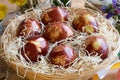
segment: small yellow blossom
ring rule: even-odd
[[[0,4],[0,20],[2,20],[5,16],[7,12],[7,8],[4,4]]]
[[[11,3],[14,3],[18,0],[7,0]]]
[[[9,0],[9,2],[14,3],[15,3],[19,6],[22,6],[27,3],[27,0]]]
[[[5,14],[3,13],[4,12],[0,10],[0,20],[2,20],[5,16]]]
[[[0,4],[0,10],[5,14],[6,14],[8,9],[4,4]]]
[[[27,0],[16,0],[16,4],[20,6],[22,6],[26,4],[27,2]]]

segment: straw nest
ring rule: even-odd
[[[4,54],[4,58],[17,73],[18,75],[19,76],[24,78],[25,77],[29,78],[31,80],[85,80],[89,78],[93,75],[99,70],[100,70],[113,63],[115,60],[119,51],[120,44],[119,41],[119,35],[116,29],[109,23],[107,21],[99,12],[92,10],[87,8],[81,9],[66,8],[69,13],[70,11],[70,14],[69,21],[65,22],[67,25],[71,26],[72,21],[75,15],[80,12],[88,12],[93,15],[96,19],[98,23],[99,28],[99,32],[98,33],[94,33],[90,35],[87,34],[83,32],[80,32],[74,31],[75,35],[74,37],[65,39],[50,45],[48,53],[49,55],[49,53],[54,46],[58,45],[58,43],[62,42],[65,44],[73,45],[77,44],[81,47],[77,48],[76,47],[78,54],[79,52],[77,59],[76,58],[72,65],[67,68],[62,67],[60,66],[56,66],[49,63],[47,59],[47,56],[38,56],[42,59],[39,61],[39,59],[36,63],[26,62],[25,60],[18,51],[18,49],[22,47],[25,43],[23,41],[21,37],[16,37],[16,30],[18,26],[21,21],[27,18],[34,18],[38,20],[39,21],[41,21],[40,16],[44,10],[33,9],[32,11],[26,12],[27,13],[20,16],[18,16],[13,20],[12,20],[5,30],[2,36],[1,40],[3,44]],[[80,54],[84,54],[83,48],[80,46],[83,45],[85,39],[92,35],[102,35],[105,39],[109,47],[109,53],[108,57],[104,60],[101,59],[99,55],[91,56],[82,55]],[[44,24],[42,27],[44,28]]]

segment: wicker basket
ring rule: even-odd
[[[4,50],[4,56],[6,60],[10,65],[17,73],[19,76],[24,78],[25,77],[31,80],[87,80],[92,76],[98,71],[110,65],[115,61],[117,57],[117,53],[119,52],[120,44],[118,31],[109,23],[108,23],[106,19],[104,19],[102,15],[101,15],[96,11],[91,10],[87,8],[81,9],[73,9],[69,8],[69,10],[71,14],[71,16],[75,16],[73,14],[77,15],[76,14],[82,11],[86,11],[92,14],[96,17],[98,17],[97,19],[100,23],[104,25],[104,26],[101,27],[100,34],[103,35],[111,46],[110,47],[111,50],[110,50],[108,58],[104,60],[95,67],[93,69],[93,67],[86,70],[84,70],[81,72],[75,71],[77,72],[66,74],[52,74],[54,73],[49,74],[40,72],[36,72],[33,68],[24,66],[24,62],[23,64],[19,59],[17,54],[13,54],[18,48],[15,49],[9,46],[13,46],[17,44],[18,46],[19,42],[16,42],[15,31],[18,25],[24,18],[29,17],[35,18],[38,19],[39,14],[40,10],[35,10],[28,12],[27,13],[17,17],[13,20],[11,22],[7,27],[3,34],[1,39],[2,39],[3,46]],[[105,35],[110,34],[107,36]],[[14,43],[11,42],[15,41],[14,42]]]

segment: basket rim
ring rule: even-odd
[[[107,66],[113,63],[113,62],[116,59],[116,57],[114,59],[109,58],[110,60],[112,60],[112,62],[110,62],[109,64],[106,64],[106,65],[102,66],[103,64],[100,64],[97,69],[94,69],[93,70],[91,69],[90,71],[87,72],[95,72],[97,71],[104,68],[103,67]],[[77,73],[75,74],[75,73],[72,73],[72,74],[67,74],[67,75],[65,75],[63,74],[63,75],[61,75],[62,76],[62,79],[64,77],[66,78],[66,77],[75,77],[75,76],[79,76],[80,77],[80,75]],[[112,52],[115,53],[119,52],[119,49],[120,49],[120,39],[118,38],[118,44],[115,51]],[[47,76],[48,77],[49,76],[50,78],[56,78],[56,77],[59,77],[60,75],[56,75],[54,77],[50,75],[42,74],[41,73],[38,73],[43,76],[44,75],[45,77]],[[7,30],[9,30],[10,25],[11,26],[11,23],[9,23],[2,36],[3,39],[4,34],[6,34]],[[24,14],[19,16],[13,20],[12,20],[14,22],[15,21],[20,17],[24,17],[26,14]],[[118,31],[113,27],[114,30],[119,37],[119,34]],[[17,65],[15,63],[9,62],[11,65]],[[20,65],[20,67],[25,68]],[[13,70],[15,67],[13,67]],[[105,61],[102,61],[105,62]],[[88,76],[88,75],[85,75]],[[32,71],[30,70],[30,71]],[[90,75],[92,75],[90,74]],[[107,58],[108,59],[108,58]],[[12,66],[11,67],[12,67]],[[100,66],[100,67],[99,66]],[[102,66],[102,67],[101,67]],[[87,74],[87,73],[86,73]]]

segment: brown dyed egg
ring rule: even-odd
[[[102,59],[103,59],[107,58],[109,50],[108,47],[108,45],[105,40],[102,36],[92,36],[88,37],[85,41],[86,49],[89,53],[89,54],[94,55],[96,55],[97,52],[100,57],[100,54]]]
[[[60,21],[58,22],[63,22],[68,20],[68,13],[64,8],[58,7],[52,7],[50,8],[45,10],[41,16],[41,19],[44,24],[47,25],[49,23],[56,22]]]
[[[48,46],[48,42],[42,37],[37,35],[33,35],[27,38],[26,44],[23,46],[23,48],[21,49],[21,53],[26,60],[26,61],[29,61],[29,59],[30,59],[32,62],[36,62],[37,60],[38,55],[42,55],[45,56],[47,54],[47,51],[48,51],[48,47],[50,47]],[[25,56],[25,55],[27,55]],[[28,56],[26,57],[26,56]],[[29,57],[27,58],[27,57]],[[28,58],[30,58],[28,59]]]
[[[89,34],[96,32],[97,32],[98,28],[98,24],[95,18],[96,17],[94,17],[91,15],[87,13],[83,13],[78,15],[74,18],[74,19],[72,23],[73,27],[75,30],[79,30],[83,32],[87,32]]]
[[[26,38],[27,37],[30,35],[35,34],[33,35],[37,35],[40,34],[41,30],[41,26],[38,21],[34,20],[36,19],[29,18],[24,20],[19,24],[19,25],[17,29],[16,34],[17,37],[22,36]]]
[[[51,42],[54,42],[59,41],[68,37],[74,36],[72,35],[74,34],[72,30],[72,29],[65,24],[61,22],[54,22],[49,24],[48,24],[44,30],[43,33],[43,37],[47,40]]]
[[[72,61],[73,62],[77,57],[77,55],[74,49],[67,45],[59,44],[61,45],[59,45],[55,47],[54,47],[49,56],[49,59],[52,64],[56,65],[65,66],[63,67],[68,67]]]

